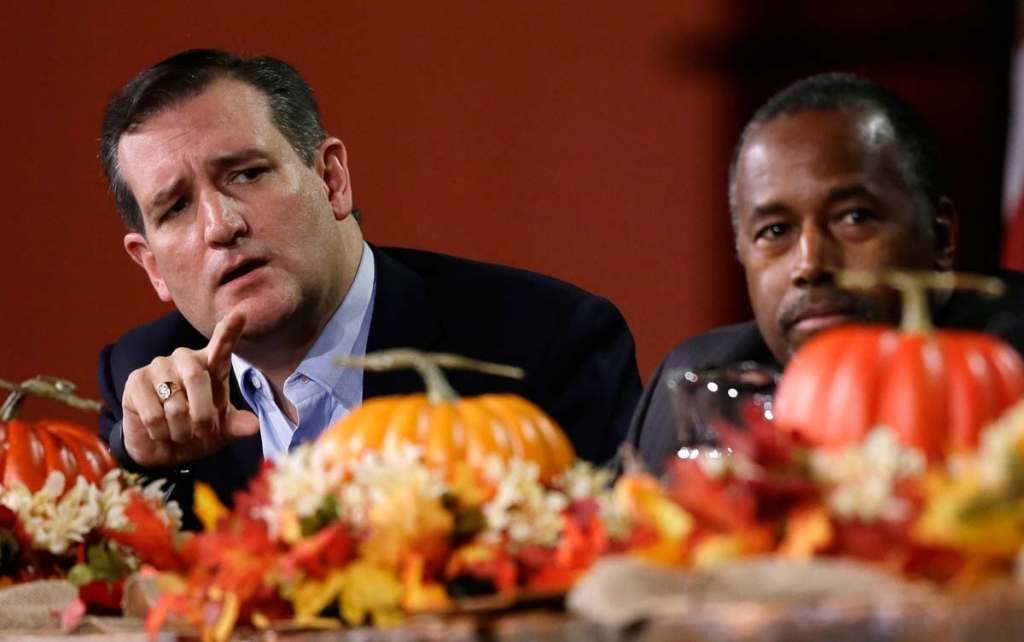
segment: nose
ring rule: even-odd
[[[793,284],[799,287],[807,287],[825,284],[833,282],[836,269],[841,267],[841,258],[837,244],[828,231],[822,229],[813,223],[809,222],[803,226],[796,249],[796,256],[792,271],[791,277]]]
[[[204,221],[204,236],[207,243],[211,246],[227,246],[232,244],[240,237],[247,233],[248,227],[244,217],[241,212],[238,204],[228,197],[222,194],[214,192],[207,195],[202,199],[201,204]]]

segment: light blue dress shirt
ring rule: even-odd
[[[366,348],[375,292],[375,265],[371,249],[364,241],[360,262],[353,283],[341,304],[310,351],[284,385],[284,394],[298,411],[298,424],[292,424],[276,403],[268,381],[261,372],[236,355],[232,355],[232,365],[243,396],[259,417],[264,459],[276,460],[298,444],[315,439],[327,428],[362,402],[363,373],[360,369],[335,366],[332,359],[339,356],[364,356]]]

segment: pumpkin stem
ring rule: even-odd
[[[836,276],[837,283],[842,287],[869,288],[885,285],[899,290],[902,296],[902,307],[901,330],[907,333],[929,334],[935,329],[931,320],[929,300],[927,292],[931,290],[970,289],[992,296],[1002,295],[1006,285],[998,278],[965,273],[892,270],[877,273],[861,271],[840,271]]]
[[[102,403],[96,401],[81,398],[75,395],[75,385],[69,381],[51,376],[39,375],[20,384],[16,384],[0,379],[0,389],[5,389],[12,392],[0,407],[0,422],[6,422],[17,417],[21,405],[28,396],[37,396],[52,399],[81,410],[99,412],[103,407]]]
[[[441,368],[473,370],[479,372],[517,379],[521,379],[524,375],[523,370],[516,367],[491,363],[447,353],[427,353],[409,348],[398,348],[368,354],[363,357],[336,357],[334,363],[339,366],[360,368],[372,371],[388,371],[407,368],[414,368],[424,380],[428,401],[432,403],[452,402],[460,399],[442,373]]]

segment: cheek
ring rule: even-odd
[[[777,270],[755,268],[746,270],[747,289],[751,306],[756,318],[761,320],[774,318],[776,309],[785,289],[784,282],[777,278],[776,274]]]
[[[898,237],[891,238],[879,238],[875,242],[856,245],[846,248],[846,267],[852,269],[876,270],[882,268],[913,268],[930,267],[930,259],[929,248],[923,241],[919,242],[916,238]]]
[[[165,281],[172,285],[178,283],[194,287],[197,279],[195,275],[202,270],[201,266],[203,253],[187,240],[160,248],[155,254]]]
[[[789,282],[789,264],[784,256],[769,257],[757,257],[744,263],[744,268],[748,289],[752,298],[761,295],[769,295],[783,291]]]

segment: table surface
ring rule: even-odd
[[[880,601],[822,600],[807,602],[723,602],[685,605],[657,613],[642,622],[619,628],[569,614],[557,606],[532,607],[514,611],[437,616],[416,616],[402,626],[388,629],[366,629],[237,631],[231,639],[235,642],[672,642],[792,642],[825,640],[843,642],[975,642],[981,640],[1024,640],[1024,588],[1013,585],[995,589],[938,598],[924,602],[893,603]],[[107,640],[114,642],[148,642],[140,619],[87,617],[71,635],[57,631],[35,632],[0,631],[0,641],[51,642],[89,642]],[[199,641],[194,633],[165,630],[158,633],[157,642],[186,642]]]

